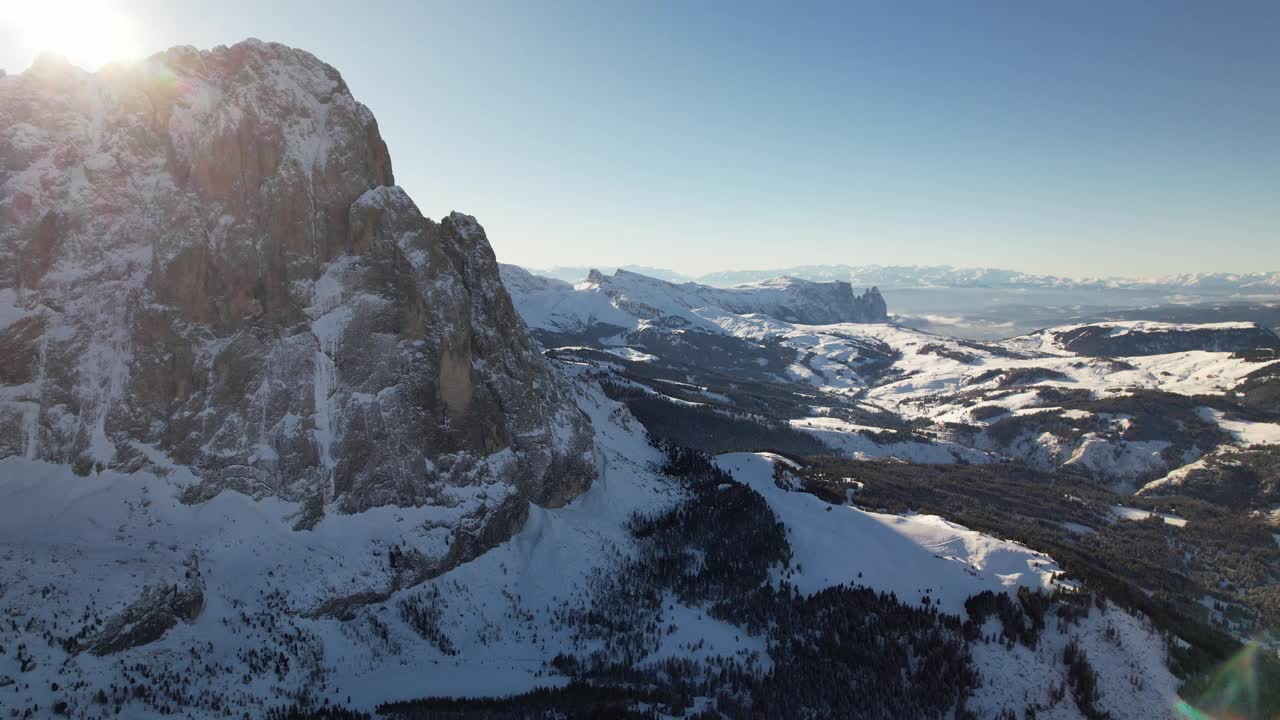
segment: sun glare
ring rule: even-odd
[[[10,34],[33,58],[42,53],[54,53],[65,57],[74,64],[89,70],[95,70],[110,62],[134,59],[141,53],[136,24],[110,0],[0,0],[0,29],[8,29]]]

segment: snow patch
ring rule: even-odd
[[[1167,524],[1179,527],[1183,527],[1187,524],[1187,520],[1178,516],[1172,514],[1150,511],[1140,509],[1121,505],[1113,505],[1111,508],[1112,513],[1120,520],[1132,520],[1139,521],[1149,519],[1153,517],[1159,517]]]

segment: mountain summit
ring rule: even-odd
[[[177,47],[131,67],[113,66],[94,75],[67,65],[41,64],[0,81],[0,265],[10,269],[0,280],[0,454],[70,464],[79,472],[185,467],[197,478],[183,497],[200,502],[225,490],[304,502],[298,526],[312,526],[326,511],[355,512],[378,506],[435,504],[452,508],[467,540],[431,565],[455,565],[518,528],[529,501],[558,506],[592,481],[590,427],[535,348],[499,280],[497,264],[483,229],[472,217],[455,213],[437,223],[426,218],[393,180],[391,160],[371,111],[354,99],[337,71],[302,50],[251,40],[207,52]],[[454,498],[459,485],[474,490]]]

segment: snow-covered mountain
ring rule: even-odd
[[[0,83],[0,260],[15,271],[0,278],[0,706],[16,717],[425,717],[1176,717],[1182,680],[1199,678],[1262,624],[1278,549],[1258,546],[1266,500],[1247,496],[1242,505],[1165,507],[1162,490],[1222,486],[1211,459],[1263,468],[1277,429],[1275,344],[1258,328],[1190,328],[1141,324],[1076,327],[982,345],[893,326],[878,289],[856,295],[848,280],[768,279],[728,288],[669,282],[628,271],[589,273],[574,284],[497,264],[481,225],[465,214],[429,221],[393,182],[390,157],[370,112],[352,98],[337,71],[301,50],[253,41],[207,51],[182,48],[91,74],[49,59]],[[1152,569],[1149,551],[1178,559]]]
[[[425,218],[393,180],[390,157],[370,111],[354,100],[337,71],[303,51],[249,40],[210,51],[179,47],[132,66],[113,66],[93,75],[49,57],[0,84],[0,262],[14,271],[0,276],[0,455],[67,464],[79,473],[186,467],[195,479],[183,498],[198,503],[227,490],[306,503],[294,524],[311,527],[329,512],[357,512],[383,506],[438,505],[475,528],[463,541],[422,553],[423,572],[435,572],[469,558],[505,535],[528,501],[558,506],[583,490],[591,480],[590,429],[531,342],[511,305],[483,230],[474,218],[456,213],[437,223]]]
[[[1265,406],[1269,384],[1251,377],[1276,359],[1280,338],[1253,323],[1176,324],[1147,321],[1105,322],[1052,328],[998,343],[975,343],[878,323],[827,322],[813,312],[814,322],[797,322],[757,304],[733,305],[702,286],[672,284],[623,272],[572,286],[503,266],[517,306],[537,336],[557,354],[607,367],[611,380],[644,389],[629,402],[634,412],[674,436],[712,451],[735,448],[767,427],[774,446],[804,455],[832,450],[860,457],[900,457],[919,462],[984,462],[1010,457],[1044,470],[1073,469],[1111,487],[1132,491],[1232,442],[1227,426],[1207,418],[1204,396],[1221,396],[1225,405]],[[1242,408],[1255,436],[1280,419],[1253,417],[1254,410]],[[750,297],[771,283],[721,290]]]
[[[593,270],[577,285],[535,275],[517,266],[501,265],[503,281],[516,297],[525,320],[536,327],[571,332],[606,325],[632,331],[644,326],[684,326],[704,329],[717,328],[716,318],[731,315],[764,314],[784,321],[817,324],[848,322],[884,322],[887,318],[886,303],[875,287],[858,296],[847,282],[814,282],[784,276],[724,289],[691,283],[676,284],[621,269],[608,276]]]

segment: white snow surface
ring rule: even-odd
[[[1172,514],[1145,510],[1122,505],[1114,505],[1111,509],[1116,518],[1123,520],[1134,520],[1138,521],[1145,520],[1155,517],[1159,517],[1167,524],[1178,527],[1184,527],[1187,523],[1187,519]]]
[[[795,564],[804,569],[792,581],[806,594],[839,584],[863,585],[895,593],[903,602],[918,604],[927,595],[946,612],[963,615],[966,598],[987,589],[1004,590],[1022,585],[1046,590],[1052,587],[1051,578],[1060,570],[1050,557],[1018,544],[995,539],[932,515],[896,515],[868,512],[849,506],[833,506],[808,493],[779,489],[772,479],[772,466],[779,459],[770,453],[736,453],[719,456],[718,465],[764,496],[772,509],[787,526]]]
[[[884,428],[857,425],[834,417],[814,416],[790,420],[791,427],[819,438],[823,443],[844,456],[859,460],[879,458],[893,458],[914,462],[937,464],[948,464],[962,462],[978,464],[989,462],[993,459],[989,454],[951,442],[942,441],[929,443],[913,441],[876,442],[868,433],[886,433]]]
[[[1242,445],[1271,445],[1280,444],[1280,424],[1227,419],[1222,411],[1203,407],[1198,410],[1202,417],[1212,422],[1216,422],[1221,428],[1229,433]]]

